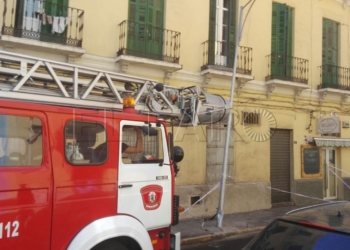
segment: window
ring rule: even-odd
[[[292,45],[293,35],[292,8],[284,4],[273,3],[272,10],[272,26],[271,49],[271,74],[279,76],[287,76],[291,77],[292,71]]]
[[[329,86],[330,87],[337,87],[339,80],[338,59],[339,51],[338,46],[339,40],[338,42],[339,36],[339,28],[337,23],[331,20],[327,19],[323,19],[322,45],[322,65],[323,63],[322,72],[322,86],[325,87]]]
[[[236,0],[210,0],[210,12],[209,35],[209,64],[214,65],[218,65],[222,66],[233,67],[233,61],[235,45],[236,15],[236,7],[237,5]]]
[[[103,164],[107,159],[107,147],[106,132],[104,126],[98,123],[87,122],[79,121],[71,121],[66,124],[65,129],[65,156],[68,162],[74,165],[90,165]]]
[[[56,39],[55,42],[59,43],[66,44],[67,29],[65,27],[63,31],[53,33],[53,26],[50,20],[55,23],[54,19],[46,19],[45,23],[41,14],[45,13],[45,16],[55,18],[68,16],[68,0],[51,0],[47,1],[39,0],[17,0],[16,11],[15,24],[16,32],[15,36],[44,41],[51,42],[53,41],[52,36],[61,37],[60,39]]]
[[[121,146],[122,158],[122,162],[126,164],[145,163],[163,163],[163,144],[162,131],[159,127],[139,126],[134,126],[124,125],[122,131],[122,141]]]
[[[127,41],[128,45],[128,49],[134,51],[143,52],[142,56],[147,58],[161,60],[162,56],[163,46],[163,26],[164,4],[164,0],[129,0],[129,22],[128,37]],[[135,53],[136,56],[139,53]]]
[[[42,145],[42,125],[41,120],[37,118],[20,116],[0,115],[0,166],[41,166],[43,154]]]
[[[255,112],[242,112],[242,118],[243,116],[242,123],[242,124],[259,125],[260,125],[260,114]]]
[[[322,64],[338,65],[338,24],[335,22],[331,20],[327,19],[323,19],[323,24],[322,45]]]

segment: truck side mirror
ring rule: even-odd
[[[184,157],[184,152],[182,148],[178,146],[174,146],[173,151],[173,158],[176,163],[181,162]]]

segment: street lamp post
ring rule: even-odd
[[[230,137],[230,132],[232,124],[232,109],[228,118],[225,146],[224,154],[224,158],[222,170],[221,183],[220,189],[219,206],[217,212],[217,227],[222,228],[222,223],[224,214],[223,209],[225,190],[226,181],[227,165],[228,153]],[[238,50],[242,32],[244,24],[244,22],[242,27],[243,9],[253,0],[251,0],[245,5],[240,7],[239,22],[237,30],[234,58],[233,68],[233,72],[231,85],[230,98],[230,102],[233,108],[234,94],[234,89],[236,77],[237,57]],[[248,16],[249,12],[255,1],[252,3],[246,17]]]

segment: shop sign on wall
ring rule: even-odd
[[[318,122],[317,133],[320,134],[325,134],[340,133],[340,124],[339,117],[329,117],[327,118],[319,119]]]

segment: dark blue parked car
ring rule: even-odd
[[[273,221],[244,248],[246,250],[266,250],[306,250],[310,249],[315,250],[350,250],[350,202],[337,202],[307,207],[291,211],[285,215]]]

